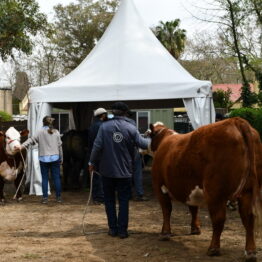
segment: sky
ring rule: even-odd
[[[155,26],[161,21],[168,21],[173,20],[179,18],[181,22],[180,28],[186,29],[188,38],[199,34],[204,31],[209,31],[214,30],[214,25],[206,22],[202,22],[193,17],[192,14],[197,17],[203,17],[201,7],[207,7],[207,3],[213,0],[133,0],[136,7],[146,24],[150,27]],[[47,14],[49,22],[50,20],[51,22],[54,16],[53,7],[58,4],[67,5],[71,3],[77,3],[77,0],[36,0],[39,4],[41,12]],[[0,87],[7,84],[4,76],[7,73],[2,70],[9,71],[8,66],[6,70],[0,60]]]
[[[173,20],[179,18],[181,21],[181,28],[186,29],[189,37],[197,33],[214,28],[213,24],[202,22],[193,17],[192,13],[197,17],[203,17],[200,7],[206,7],[209,0],[133,0],[140,14],[148,26],[151,27],[158,24],[160,20],[161,21],[168,21]],[[52,19],[53,15],[53,6],[58,4],[67,5],[70,3],[76,3],[78,0],[37,0],[40,6],[40,10],[48,15],[49,19]]]

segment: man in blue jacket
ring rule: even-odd
[[[142,137],[139,133],[137,129],[126,115],[129,110],[128,106],[122,102],[115,102],[112,107],[114,118],[105,122],[101,125],[95,140],[93,146],[89,163],[89,172],[94,172],[94,164],[99,158],[99,171],[102,176],[104,194],[105,206],[108,222],[109,229],[108,234],[111,236],[118,236],[121,238],[128,238],[128,224],[129,202],[131,195],[131,178],[133,174],[134,167],[135,147],[136,146],[143,149],[147,149],[149,145],[149,140]],[[119,207],[118,215],[117,216],[116,205],[115,192],[117,192]]]

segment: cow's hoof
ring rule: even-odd
[[[210,256],[220,256],[221,255],[220,250],[219,248],[209,248],[207,252],[207,255]]]
[[[256,262],[257,260],[256,252],[254,251],[250,252],[246,252],[245,259],[244,261],[247,262]]]
[[[24,199],[21,197],[17,198],[16,199],[17,202],[20,202]]]
[[[191,233],[189,234],[194,235],[200,235],[201,233],[201,232],[200,228],[191,228]]]
[[[161,234],[159,238],[160,241],[169,241],[170,239],[173,235],[174,234]]]

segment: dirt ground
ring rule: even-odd
[[[159,241],[159,234],[162,224],[162,214],[158,203],[153,196],[150,181],[146,186],[146,192],[151,201],[139,202],[130,201],[130,237],[126,239],[113,238],[107,235],[107,226],[104,206],[89,206],[84,222],[86,232],[101,232],[95,234],[83,235],[82,226],[83,216],[89,192],[63,192],[64,204],[57,204],[51,195],[48,205],[40,204],[40,197],[25,195],[23,202],[19,203],[11,200],[12,195],[7,194],[7,204],[0,207],[0,262],[7,262],[91,262],[169,262],[174,261],[178,262],[213,261],[228,261],[233,262],[242,261],[244,252],[245,234],[237,211],[228,211],[227,220],[222,238],[221,246],[222,256],[211,258],[206,255],[211,236],[210,220],[207,212],[204,208],[200,213],[202,224],[202,234],[198,236],[190,236],[190,216],[185,206],[175,202],[172,218],[172,228],[175,235],[169,242]],[[257,242],[258,250],[258,260],[262,261],[262,242],[259,238]]]

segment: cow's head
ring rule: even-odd
[[[15,129],[14,127],[11,127],[4,133],[0,131],[0,137],[3,137],[5,140],[4,146],[5,146],[6,153],[9,155],[14,155],[18,152],[21,147],[20,139],[21,141],[21,136],[27,136],[29,132],[28,130],[24,130],[20,132]]]
[[[149,135],[151,138],[151,149],[153,152],[156,151],[159,145],[164,138],[169,135],[176,134],[178,134],[172,130],[167,128],[162,122],[157,122],[154,124],[150,124],[150,128]]]

